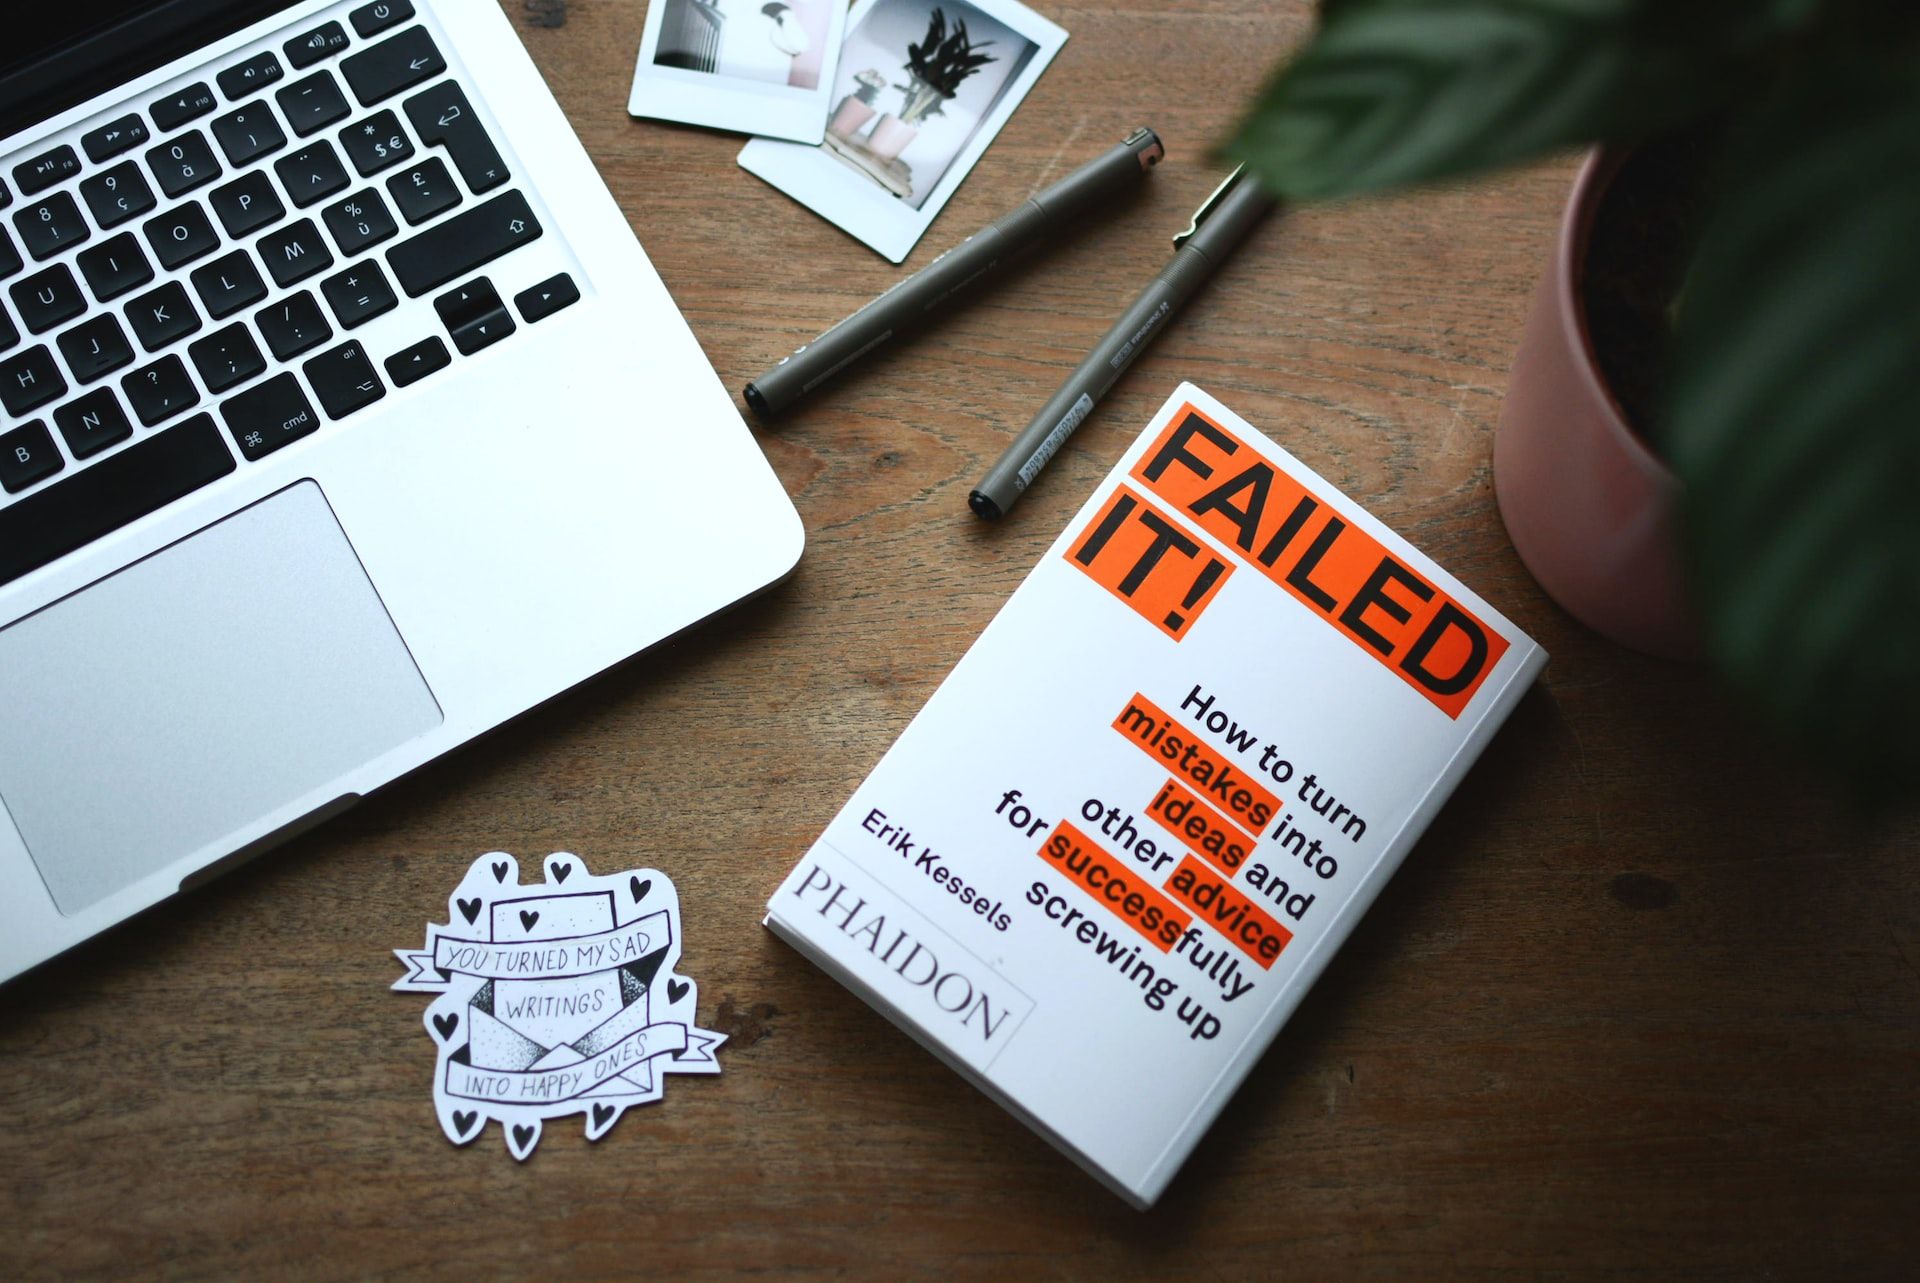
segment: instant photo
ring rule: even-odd
[[[630,114],[808,143],[821,141],[847,15],[843,0],[651,0],[629,103]]]
[[[1003,0],[862,0],[852,8],[831,89],[824,140],[812,147],[756,140],[741,151],[739,163],[895,262],[902,261],[1066,39],[1067,32],[1021,5]]]

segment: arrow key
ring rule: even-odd
[[[340,69],[361,106],[369,106],[446,70],[446,65],[425,27],[415,26],[344,60]]]
[[[385,359],[384,365],[389,378],[396,387],[403,387],[449,365],[451,359],[444,343],[436,336],[429,337],[400,351]]]
[[[577,286],[569,274],[563,272],[515,295],[514,302],[523,318],[530,323],[539,321],[579,300],[580,294]]]

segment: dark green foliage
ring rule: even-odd
[[[964,19],[957,20],[951,34],[947,32],[945,14],[937,6],[931,12],[927,34],[922,42],[909,45],[909,60],[903,67],[946,99],[952,97],[961,83],[984,65],[995,60],[994,56],[977,52],[993,43],[989,41],[976,45],[970,41]]]
[[[1319,32],[1266,89],[1226,150],[1275,191],[1295,199],[1338,196],[1477,171],[1571,143],[1629,142],[1711,117],[1725,123],[1728,139],[1680,306],[1669,404],[1648,429],[1683,481],[1691,580],[1714,653],[1733,682],[1785,732],[1873,797],[1913,792],[1920,754],[1920,482],[1920,35],[1920,4],[1881,0],[1329,0]]]

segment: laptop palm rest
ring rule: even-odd
[[[263,819],[442,722],[441,712],[317,484],[304,480],[0,630],[0,797],[60,912],[70,915]]]

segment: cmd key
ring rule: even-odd
[[[513,249],[539,238],[543,231],[522,192],[509,191],[451,217],[387,251],[387,260],[404,292],[414,297],[474,270]]]

